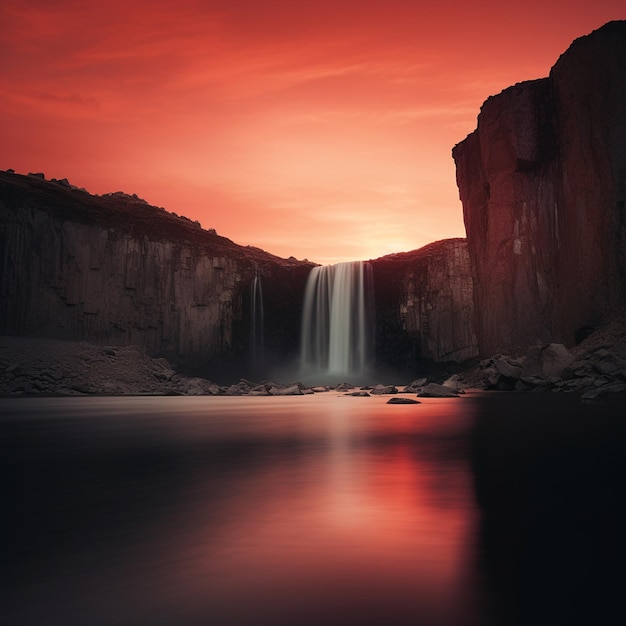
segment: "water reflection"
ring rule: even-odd
[[[128,625],[307,626],[320,625],[451,626],[537,624],[618,624],[623,576],[615,566],[625,557],[623,487],[626,471],[626,430],[619,413],[581,412],[581,406],[559,400],[556,408],[544,398],[484,400],[470,399],[426,399],[421,405],[385,405],[385,398],[354,398],[326,395],[292,398],[94,398],[2,400],[0,424],[8,527],[2,588],[3,624]]]
[[[504,394],[482,399],[479,418],[472,433],[472,463],[477,496],[480,507],[480,568],[484,575],[489,598],[489,615],[493,624],[547,626],[615,626],[626,623],[623,589],[626,583],[626,499],[623,494],[626,477],[626,398],[615,397],[605,406],[585,406],[570,394],[536,394],[511,396]]]
[[[476,520],[465,442],[471,416],[448,401],[435,400],[416,406],[387,406],[383,400],[319,396],[308,398],[176,398],[3,400],[3,469],[9,477],[9,523],[8,566],[3,584],[4,624],[264,624],[470,624],[476,621],[472,546]]]

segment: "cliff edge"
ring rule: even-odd
[[[481,108],[477,129],[453,149],[473,274],[477,340],[480,352],[484,357],[499,352],[519,352],[534,343],[560,342],[573,346],[623,305],[626,291],[626,21],[616,21],[574,41],[568,50],[560,57],[547,78],[519,83],[488,99]]]
[[[20,175],[10,171],[0,174],[0,334],[87,341],[118,346],[137,345],[152,355],[168,357],[173,363],[211,365],[223,370],[230,363],[243,360],[248,350],[251,284],[256,274],[282,286],[280,291],[268,289],[266,297],[274,316],[268,316],[268,351],[293,344],[298,332],[297,317],[303,285],[312,263],[280,258],[254,247],[240,246],[186,218],[151,205],[136,196],[119,192],[97,196],[71,186],[67,180],[46,180],[43,174]]]

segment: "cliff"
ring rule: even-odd
[[[275,257],[257,248],[240,246],[189,220],[122,193],[95,196],[69,186],[66,181],[47,181],[42,177],[0,172],[0,333],[83,340],[114,345],[138,345],[153,355],[164,355],[179,364],[227,367],[228,363],[245,361],[249,346],[250,290],[255,272],[282,286],[280,293],[268,289],[267,304],[273,311],[268,323],[268,351],[281,350],[297,341],[300,297],[311,263]]]
[[[240,246],[193,222],[128,194],[118,193],[96,196],[71,187],[67,181],[48,181],[41,175],[22,176],[11,172],[0,172],[0,292],[0,334],[85,341],[112,346],[138,346],[153,356],[166,356],[181,372],[201,374],[215,380],[226,381],[243,375],[264,378],[273,367],[298,358],[301,310],[306,280],[313,263],[280,258],[256,248]],[[373,261],[376,305],[376,363],[410,371],[431,361],[464,361],[476,355],[476,342],[473,331],[472,283],[466,242],[460,239],[438,242],[412,252],[390,255]],[[253,354],[251,334],[253,311],[252,285],[255,275],[261,278],[263,309],[262,347]]]
[[[430,244],[418,250],[385,256],[372,261],[376,302],[376,357],[379,364],[390,365],[402,369],[417,365],[425,365],[427,361],[443,362],[448,361],[463,362],[476,357],[478,353],[474,327],[473,289],[468,246],[465,239],[448,239]]]
[[[572,345],[623,305],[626,293],[626,21],[612,22],[573,43],[553,67],[548,78],[518,84],[487,100],[482,106],[476,130],[453,149],[473,274],[477,340],[482,356],[502,351],[521,351],[531,344],[556,341]]]

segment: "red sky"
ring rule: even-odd
[[[412,250],[441,238],[465,236],[451,148],[473,130],[484,99],[519,81],[543,77],[574,38],[585,35],[610,20],[626,18],[623,0],[528,0],[524,3],[402,0],[273,0],[175,0],[3,0],[0,6],[0,169],[12,168],[21,173],[41,171],[98,194],[121,190],[193,219],[240,244],[256,245],[276,254],[327,263],[375,257],[392,252]]]

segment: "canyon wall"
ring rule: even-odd
[[[482,356],[502,351],[518,352],[533,343],[555,341],[571,345],[608,316],[624,305],[626,262],[626,21],[612,22],[573,43],[555,64],[548,78],[518,84],[487,100],[482,106],[476,130],[453,149],[473,272],[477,340]]]
[[[241,370],[248,348],[250,320],[250,289],[256,271],[268,282],[281,284],[280,294],[268,288],[267,301],[273,312],[269,317],[267,351],[285,352],[287,346],[297,343],[300,296],[311,264],[281,259],[257,249],[239,246],[191,221],[127,195],[94,196],[39,177],[0,173],[0,333],[73,339],[116,345],[139,345],[152,355],[164,355],[181,365],[226,368],[229,362]]]
[[[477,356],[478,350],[474,327],[473,285],[467,241],[463,239],[448,239],[433,243],[412,252],[393,254],[372,261],[376,304],[376,359],[378,364],[391,366],[401,370],[424,368],[428,362],[464,362]]]
[[[221,381],[246,376],[266,377],[273,368],[298,359],[302,305],[306,280],[313,263],[279,258],[257,248],[240,246],[210,230],[204,230],[196,223],[124,193],[95,196],[71,187],[67,181],[49,181],[41,176],[0,172],[0,334],[80,340],[110,345],[138,345],[152,355],[166,356],[182,371],[198,373]],[[476,342],[473,332],[472,282],[466,240],[441,241],[414,251],[373,260],[376,307],[376,364],[411,371],[430,361],[464,361],[476,355]],[[255,275],[261,278],[263,306],[263,348],[251,354],[252,282]]]

